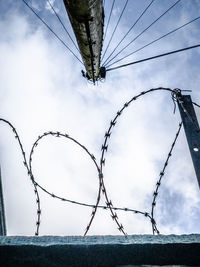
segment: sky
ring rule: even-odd
[[[82,77],[81,72],[83,66],[52,34],[24,4],[22,0],[12,1],[0,1],[0,100],[0,117],[11,122],[18,132],[27,158],[36,139],[45,132],[52,131],[66,133],[84,145],[96,158],[99,165],[104,136],[109,127],[111,121],[127,101],[141,92],[153,88],[162,87],[174,89],[192,90],[191,94],[193,102],[200,103],[199,83],[200,49],[195,49],[108,72],[104,82],[99,82],[94,86]],[[130,208],[150,213],[153,192],[181,120],[178,109],[173,113],[174,105],[169,92],[157,91],[141,97],[126,109],[113,129],[106,155],[106,163],[103,170],[104,180],[108,195],[115,207]],[[34,152],[32,166],[35,180],[50,192],[59,196],[86,203],[95,204],[98,191],[98,174],[94,165],[89,156],[78,146],[66,139],[51,137],[46,137],[40,141]],[[168,165],[157,200],[154,214],[160,234],[179,234],[200,233],[200,194],[183,128],[182,129]],[[34,189],[24,167],[21,152],[11,129],[1,121],[0,130],[0,160],[8,235],[34,235],[36,229],[37,209]],[[41,203],[41,218],[40,235],[83,235],[93,209],[60,201],[51,197],[39,189]],[[128,54],[187,22],[199,16],[200,4],[198,0],[181,0],[176,6],[136,40],[120,57]],[[191,24],[138,52],[115,65],[127,63],[199,43],[200,20]],[[130,0],[110,45],[105,58],[112,52],[116,45],[150,2],[150,0],[136,1]],[[176,1],[168,0],[156,0],[123,42],[122,48],[147,27]],[[119,222],[123,224],[125,231],[129,234],[152,234],[150,221],[142,215],[129,212],[117,211]],[[34,9],[66,43],[71,48],[76,51],[62,27],[46,1],[26,0]],[[108,211],[98,209],[88,235],[115,235],[120,234]],[[104,45],[104,51],[125,3],[124,0],[116,0]],[[70,33],[74,37],[62,0],[52,1],[51,2]],[[112,1],[105,0],[105,24],[106,26]],[[105,205],[105,200],[102,195],[100,204]],[[198,119],[200,116],[200,110],[195,108]]]

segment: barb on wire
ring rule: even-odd
[[[96,160],[93,154],[90,153],[87,148],[80,143],[75,139],[71,137],[67,134],[64,134],[57,131],[58,132],[49,131],[51,132],[46,132],[39,136],[32,146],[29,158],[29,167],[32,177],[33,181],[37,184],[37,186],[41,189],[46,193],[53,197],[69,202],[85,206],[88,206],[84,204],[83,203],[69,200],[59,197],[58,196],[51,193],[47,190],[45,189],[35,181],[33,172],[32,167],[33,154],[36,147],[38,147],[39,141],[45,137],[50,136],[59,137],[63,137],[70,140],[75,143],[83,149],[90,157],[94,164],[96,168],[98,173],[99,173],[99,168],[97,164]],[[99,188],[96,203],[95,205],[90,205],[95,209],[92,211],[91,218],[87,227],[84,235],[86,235],[91,225],[96,213],[98,204],[99,204],[101,191],[101,187],[100,178],[99,180]]]
[[[104,141],[102,147],[102,152],[100,160],[100,170],[103,174],[103,168],[105,164],[105,152],[107,152],[108,146],[108,139],[110,138],[113,128],[116,124],[119,117],[120,116],[121,116],[124,110],[133,102],[142,96],[151,92],[162,90],[168,91],[172,93],[175,91],[173,89],[160,87],[158,88],[153,88],[146,91],[144,91],[137,95],[132,98],[127,102],[123,105],[123,106],[117,113],[113,120],[111,120],[110,125],[104,136]],[[112,206],[109,201],[105,186],[103,178],[103,175],[102,177],[102,193],[105,195],[107,207],[110,209],[111,215],[112,216],[114,216],[114,212]],[[154,231],[158,233],[159,232],[156,227],[156,223],[153,217],[152,219],[152,227],[154,230]],[[121,225],[118,221],[118,217],[114,217],[114,219],[118,226]],[[125,235],[123,228],[120,228],[120,232],[121,230]]]
[[[165,174],[166,169],[167,167],[174,148],[179,135],[180,131],[182,127],[182,121],[179,125],[178,130],[175,136],[174,140],[172,144],[166,160],[164,164],[163,168],[160,173],[159,176],[159,178],[156,184],[156,188],[153,194],[152,206],[151,213],[151,217],[154,221],[154,211],[156,204],[156,200],[158,196],[158,191],[161,184],[161,182]],[[156,228],[155,230],[152,224],[153,235],[156,230]],[[174,91],[173,93],[175,93]]]
[[[27,162],[25,151],[23,147],[22,143],[20,139],[17,131],[12,124],[8,121],[2,118],[0,118],[0,122],[1,121],[7,124],[12,130],[18,143],[22,154],[23,160],[23,164],[27,171],[28,176],[31,178],[31,173],[29,168]],[[36,197],[37,211],[37,215],[36,228],[35,235],[39,235],[40,220],[41,214],[41,210],[40,197],[37,188],[37,186],[32,179],[31,180],[31,181],[34,187],[34,192]]]
[[[70,203],[79,205],[92,208],[91,220],[86,228],[84,235],[86,235],[89,230],[97,210],[97,208],[106,209],[112,206],[112,211],[113,210],[117,210],[134,212],[135,214],[139,214],[143,215],[151,220],[152,220],[151,216],[146,212],[144,212],[137,210],[128,208],[124,208],[114,207],[112,205],[112,201],[108,201],[106,206],[98,205],[100,200],[100,195],[102,183],[103,174],[101,173],[96,161],[96,159],[93,154],[90,153],[87,149],[87,148],[82,145],[77,141],[73,138],[66,134],[63,134],[59,132],[54,132],[50,131],[43,134],[39,136],[37,140],[34,143],[32,147],[29,159],[29,164],[32,175],[32,179],[34,179],[33,176],[32,164],[33,156],[35,149],[38,145],[40,140],[49,135],[57,137],[64,137],[69,139],[75,142],[75,143],[83,148],[93,161],[95,165],[99,175],[99,180],[100,184],[97,198],[96,205],[92,204],[88,204],[83,202],[79,202],[61,197],[55,194],[51,193],[39,184],[34,180],[35,184],[46,193],[52,197],[66,202],[70,202]],[[116,213],[113,212],[112,215],[113,220],[117,219]],[[123,233],[123,228],[121,224],[118,224],[118,226]]]
[[[112,219],[117,225],[119,231],[126,235],[123,225],[119,222],[118,217],[116,211],[124,211],[142,215],[149,219],[152,225],[153,234],[159,233],[154,216],[154,209],[156,201],[158,194],[158,190],[161,184],[161,180],[163,177],[170,158],[179,134],[181,129],[182,123],[179,124],[179,128],[166,160],[164,166],[162,170],[153,195],[153,200],[151,206],[151,215],[147,212],[145,212],[129,208],[123,208],[114,206],[111,199],[108,196],[104,182],[103,173],[103,169],[105,162],[106,157],[105,155],[108,149],[108,141],[111,137],[112,131],[117,122],[119,117],[129,105],[138,99],[142,96],[152,92],[158,91],[162,90],[170,92],[174,101],[178,101],[181,93],[181,89],[175,89],[173,90],[169,88],[157,87],[159,88],[154,88],[144,91],[133,97],[127,102],[123,106],[116,114],[113,120],[111,120],[109,127],[105,134],[103,143],[102,147],[102,151],[100,159],[100,165],[98,165],[95,156],[89,152],[87,148],[80,143],[75,139],[71,137],[67,134],[60,133],[59,131],[53,132],[54,131],[46,132],[39,136],[32,146],[29,158],[29,165],[27,162],[24,149],[21,142],[17,132],[10,122],[0,118],[0,121],[7,123],[11,127],[20,146],[24,161],[23,162],[34,186],[35,190],[37,206],[38,206],[37,213],[36,231],[36,235],[38,235],[39,231],[41,211],[40,204],[40,200],[37,188],[38,187],[50,196],[57,199],[74,204],[92,208],[91,218],[86,228],[84,235],[88,233],[98,208],[109,210],[111,214]],[[93,162],[96,168],[98,174],[99,182],[99,187],[98,192],[97,199],[95,204],[89,204],[68,199],[59,196],[53,193],[51,193],[37,182],[34,177],[32,166],[33,154],[40,141],[47,136],[62,137],[69,140],[73,142],[82,148]],[[106,202],[106,206],[102,205],[99,205],[101,194],[103,194]]]

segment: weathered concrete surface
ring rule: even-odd
[[[99,75],[100,61],[102,47],[103,35],[104,13],[103,11],[102,0],[63,0],[70,20],[72,26],[74,31],[81,54],[84,65],[88,74],[89,78],[96,81]]]
[[[178,236],[172,235],[164,236],[141,235],[139,236],[94,236],[82,237],[76,236],[58,237],[54,236],[34,237],[0,237],[0,266],[80,266],[110,266],[137,265],[173,265],[196,266],[200,266],[200,235],[186,235]]]

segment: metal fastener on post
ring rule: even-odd
[[[177,96],[177,100],[179,109],[183,124],[187,140],[191,155],[193,163],[197,178],[199,186],[200,188],[200,130],[198,122],[194,108],[192,102],[191,96],[189,95],[182,95],[180,92]]]

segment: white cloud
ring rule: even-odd
[[[192,89],[193,100],[197,102],[200,97],[197,59],[193,55],[200,56],[197,51],[185,53],[143,63],[108,73],[105,83],[100,83],[96,86],[89,85],[80,75],[81,67],[53,36],[48,37],[43,27],[37,28],[21,14],[16,13],[1,21],[0,28],[4,33],[1,38],[0,48],[1,80],[0,98],[2,103],[0,109],[2,117],[11,121],[18,131],[28,155],[32,145],[39,135],[50,130],[66,132],[88,148],[96,157],[99,163],[100,150],[104,135],[116,113],[129,99],[142,91],[161,86],[173,88]],[[178,110],[173,116],[173,103],[168,92],[156,92],[144,96],[134,103],[122,114],[113,130],[109,143],[104,174],[108,193],[114,205],[150,211],[153,190],[176,132],[179,120]],[[52,137],[48,137],[39,144],[34,153],[33,168],[37,181],[51,192],[75,200],[95,203],[98,186],[98,175],[89,157],[71,142]],[[182,132],[175,149],[161,187],[156,209],[156,217],[161,233],[178,233],[198,231],[199,207],[199,192],[184,135]],[[30,235],[34,233],[36,220],[35,199],[29,179],[23,166],[21,155],[11,131],[1,123],[1,162],[8,230],[8,234],[20,234]],[[47,196],[41,191],[42,219],[41,234],[56,234],[60,235],[83,234],[90,217],[91,209],[60,202]],[[194,25],[191,30],[170,39],[157,44],[138,55],[137,59],[178,48],[189,39],[197,41],[198,26]],[[118,212],[119,218],[128,233],[151,233],[151,227],[149,220],[140,215],[130,213]],[[90,234],[119,234],[112,220],[108,211],[99,210],[92,226]],[[147,43],[153,34],[159,34],[159,28],[148,33],[141,42]],[[122,26],[116,38],[123,36],[125,26]],[[169,24],[178,23],[179,18],[173,17]],[[191,17],[183,9],[184,17]]]

